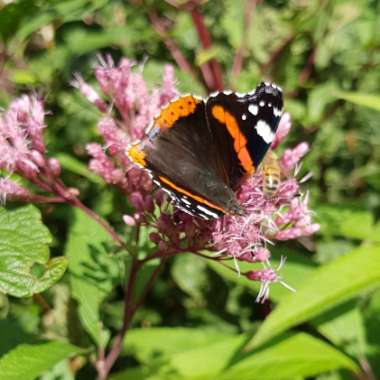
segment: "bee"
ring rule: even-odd
[[[277,156],[271,149],[266,154],[263,160],[261,165],[263,174],[263,190],[265,197],[271,198],[275,195],[281,182],[281,170]]]

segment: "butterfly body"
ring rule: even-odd
[[[185,95],[173,100],[160,111],[147,131],[147,136],[142,140],[132,144],[127,151],[132,161],[144,168],[150,173],[155,183],[163,188],[174,200],[177,207],[191,214],[207,219],[212,219],[228,214],[243,214],[243,210],[237,201],[234,192],[243,178],[255,172],[269,147],[274,137],[282,111],[282,92],[275,84],[261,83],[253,92],[240,94],[228,91],[215,93],[204,99],[191,95]]]

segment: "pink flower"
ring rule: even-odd
[[[87,98],[89,102],[93,104],[102,112],[106,112],[107,108],[107,106],[106,105],[97,92],[93,87],[84,81],[82,77],[78,74],[76,74],[75,76],[74,74],[74,79],[71,83],[74,87],[78,88],[82,94],[83,95]]]
[[[309,146],[306,142],[302,142],[292,149],[286,149],[281,157],[280,162],[282,168],[284,172],[288,174],[292,169],[294,169],[301,159],[309,150]]]
[[[274,139],[271,145],[271,149],[276,149],[277,147],[284,139],[288,134],[291,128],[291,123],[290,114],[286,112],[282,114],[276,134]]]
[[[281,257],[281,261],[276,269],[270,267],[266,267],[260,270],[254,270],[244,273],[245,277],[251,280],[256,281],[260,281],[261,285],[260,290],[256,298],[256,302],[263,303],[269,296],[270,284],[275,283],[279,283],[285,287],[289,290],[294,292],[295,291],[292,287],[285,283],[279,273],[285,263],[286,259],[285,257]]]
[[[0,178],[0,204],[4,204],[5,203],[7,199],[14,200],[26,200],[30,198],[30,192],[26,189],[22,187],[15,182],[9,179],[5,178]]]
[[[39,168],[44,165],[43,156],[45,152],[45,147],[43,137],[43,130],[46,126],[44,123],[44,111],[42,101],[35,96],[31,96],[23,95],[12,102],[7,110],[0,116],[0,167],[11,172],[16,171],[28,177],[32,177],[38,174]]]

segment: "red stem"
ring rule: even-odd
[[[179,67],[185,72],[189,73],[194,79],[197,79],[196,74],[193,68],[174,41],[170,38],[166,27],[162,19],[158,16],[156,12],[152,11],[149,14],[149,18],[154,29],[160,36],[174,59]]]
[[[243,61],[245,57],[247,49],[247,46],[249,46],[249,41],[250,33],[252,22],[252,15],[254,11],[259,0],[246,0],[244,12],[243,30],[244,36],[242,36],[241,46],[237,49],[235,55],[231,72],[231,83],[235,80],[240,73],[243,65]]]
[[[114,340],[110,351],[104,360],[98,360],[97,365],[98,375],[97,380],[106,380],[115,362],[119,356],[122,348],[123,341],[128,330],[133,317],[136,311],[142,304],[146,296],[153,285],[156,278],[165,262],[164,258],[155,269],[151,275],[142,293],[137,302],[133,302],[133,292],[138,272],[142,265],[141,261],[134,259],[133,260],[128,281],[127,289],[125,293],[124,302],[123,322],[120,330]]]
[[[286,49],[289,44],[295,39],[295,35],[290,35],[284,40],[280,46],[271,53],[269,58],[267,62],[266,63],[262,65],[261,70],[262,73],[266,73],[272,65],[276,62]]]
[[[205,81],[207,85],[211,91],[219,90],[223,90],[223,80],[221,68],[219,64],[216,59],[212,58],[206,63],[201,66],[201,70]],[[194,2],[190,2],[187,6],[192,17],[193,22],[198,34],[199,38],[201,44],[203,49],[209,49],[212,47],[212,43],[210,35],[204,21],[203,15],[202,15]]]
[[[136,259],[133,259],[128,280],[127,288],[125,292],[124,301],[124,307],[122,327],[113,342],[112,347],[109,353],[106,357],[104,361],[97,363],[98,375],[97,380],[106,380],[111,369],[119,355],[122,347],[123,338],[127,331],[129,327],[131,320],[136,309],[133,303],[133,291],[137,276],[138,271],[141,265]]]

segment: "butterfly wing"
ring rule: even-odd
[[[213,94],[206,101],[206,115],[213,139],[218,145],[217,152],[219,152],[218,165],[227,171],[228,183],[232,188],[236,187],[242,176],[248,175],[255,172],[270,146],[273,140],[281,117],[283,104],[281,89],[276,84],[266,83],[260,83],[254,91],[244,94],[239,94],[228,91]]]
[[[178,207],[189,213],[208,219],[216,218],[227,213],[235,213],[240,212],[240,208],[237,204],[233,191],[220,171],[221,167],[218,162],[218,147],[213,140],[213,135],[208,127],[206,119],[205,106],[203,99],[189,95],[180,97],[167,105],[154,120],[153,124],[148,130],[146,138],[140,142],[131,146],[128,150],[129,157],[141,166],[149,170],[155,182],[162,186],[176,202]]]

